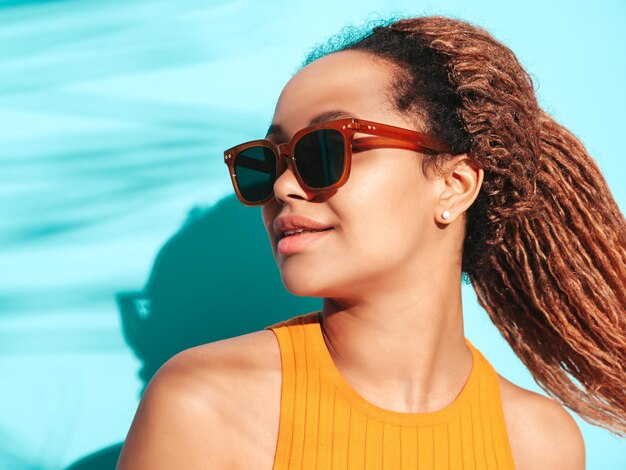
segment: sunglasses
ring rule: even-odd
[[[433,153],[449,152],[451,149],[438,139],[416,131],[355,118],[331,120],[304,128],[296,133],[290,142],[278,144],[266,139],[249,141],[230,148],[224,152],[224,161],[227,165],[236,194],[241,203],[248,206],[262,205],[272,197],[274,183],[284,169],[291,168],[299,184],[306,190],[311,192],[333,190],[346,183],[350,173],[352,154],[376,148],[394,148]],[[370,137],[353,138],[355,133],[365,134]]]

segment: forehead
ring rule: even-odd
[[[312,120],[329,111],[341,110],[360,118],[375,120],[387,117],[393,112],[389,109],[388,101],[391,81],[393,80],[393,68],[388,62],[361,51],[341,51],[323,57],[306,66],[291,78],[282,91],[278,100],[270,130],[282,130],[284,135],[292,135],[298,130],[309,125]]]

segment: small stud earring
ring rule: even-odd
[[[442,219],[447,220],[449,218],[450,214],[446,209],[445,211],[443,211],[441,215]]]

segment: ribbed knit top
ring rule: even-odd
[[[515,469],[504,418],[497,373],[478,349],[465,339],[472,352],[473,364],[468,380],[459,394],[450,405],[435,412],[407,413],[384,409],[366,400],[355,391],[339,372],[326,346],[319,322],[319,311],[314,311],[265,328],[275,333],[279,344],[282,368],[282,381],[278,438],[273,470],[316,469],[438,469]]]

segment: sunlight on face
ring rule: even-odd
[[[285,171],[274,184],[275,196],[262,207],[263,219],[285,287],[296,295],[323,297],[357,297],[370,290],[412,281],[413,273],[429,265],[432,258],[432,241],[437,234],[434,217],[435,195],[432,182],[422,172],[422,154],[406,150],[381,148],[354,154],[350,176],[346,184],[333,192],[314,193],[306,191],[300,186],[291,170]],[[342,51],[321,58],[299,71],[286,85],[279,98],[272,123],[281,127],[286,135],[268,137],[278,143],[282,143],[320,114],[334,110],[343,110],[359,118],[416,130],[406,117],[391,109],[386,101],[393,76],[391,66],[361,51]],[[335,228],[297,253],[285,255],[277,251],[277,238],[272,229],[275,217],[293,214],[302,215]]]

